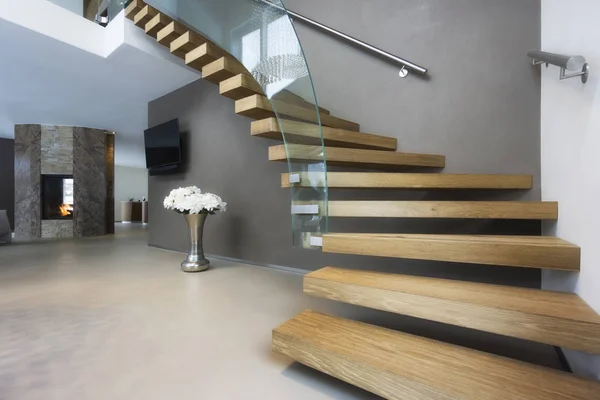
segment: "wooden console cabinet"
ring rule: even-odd
[[[141,202],[121,201],[121,221],[125,223],[138,222],[148,223],[148,202]]]

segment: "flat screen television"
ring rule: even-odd
[[[179,120],[175,119],[148,129],[144,131],[146,163],[148,169],[152,172],[152,170],[171,169],[181,163],[181,144],[179,126]]]

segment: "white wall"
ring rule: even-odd
[[[120,202],[123,201],[127,201],[131,198],[133,198],[137,201],[143,197],[148,198],[148,177],[147,170],[142,168],[127,167],[121,166],[115,166],[115,221],[121,221]]]
[[[542,50],[564,54],[583,55],[591,65],[591,77],[585,86],[578,78],[559,81],[557,67],[542,67],[541,150],[542,199],[559,201],[559,220],[557,224],[545,225],[545,234],[557,236],[581,246],[581,270],[579,274],[544,271],[542,286],[546,289],[574,291],[600,313],[600,214],[597,210],[600,199],[600,167],[598,163],[600,147],[600,25],[598,21],[600,14],[600,0],[576,0],[568,2],[561,0],[542,0]],[[567,356],[575,372],[600,380],[600,356],[592,356],[582,353],[567,351]]]
[[[83,0],[49,0],[49,1],[66,9],[81,16],[83,16]]]
[[[47,0],[22,0],[16,1],[0,0],[0,18],[61,42],[71,45],[91,53],[105,57],[107,47],[105,29],[97,24],[73,13],[61,6]],[[112,44],[114,48],[123,42]],[[30,44],[34,44],[27,42],[19,45]],[[76,36],[72,32],[77,32]]]

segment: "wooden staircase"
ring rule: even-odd
[[[331,147],[326,147],[325,150],[328,165],[358,167],[372,169],[396,171],[405,169],[409,167],[424,167],[443,168],[445,165],[445,157],[436,155],[390,152],[391,151],[367,150],[351,148]],[[269,160],[274,161],[287,162],[289,160],[296,163],[315,162],[320,162],[323,158],[321,146],[315,146],[296,144],[273,146],[269,148]]]
[[[511,189],[515,190],[532,188],[532,177],[528,175],[523,175],[455,174],[393,173],[353,172],[327,172],[327,187],[334,189],[394,189],[417,190],[434,190],[491,189],[495,190],[504,189]],[[294,184],[295,187],[306,187],[323,186],[325,183],[319,174],[307,172],[291,173],[282,174],[282,187],[290,188],[290,175],[297,176],[299,182]]]
[[[504,235],[500,236],[470,235],[403,234],[337,233],[323,235],[323,252],[402,258],[441,261],[534,268],[541,268],[571,271],[579,271],[580,252],[579,247],[555,237],[521,236]]]
[[[359,217],[382,218],[454,218],[477,219],[525,219],[556,220],[558,216],[558,204],[554,202],[530,202],[508,201],[328,201],[328,216],[333,217]]]
[[[306,145],[321,145],[321,132],[325,146],[359,149],[382,150],[395,151],[397,148],[397,139],[383,136],[339,129],[323,126],[321,130],[318,125],[298,121],[286,120],[281,120],[279,124],[275,118],[269,118],[261,120],[255,121],[251,125],[251,134],[254,136],[277,140],[283,140],[281,132],[283,130],[288,141],[295,144]]]
[[[587,381],[571,374],[541,367],[470,349],[358,322],[333,317],[306,310],[273,331],[273,349],[311,367],[389,399],[414,399],[525,400],[570,400],[597,399],[600,392],[600,383]]]
[[[600,354],[600,316],[576,295],[570,293],[554,292],[461,281],[327,267],[306,275],[304,282],[304,292],[311,295],[419,318],[490,332],[593,353]]]
[[[273,331],[273,350],[323,372],[389,399],[500,399],[505,400],[600,399],[600,383],[582,379],[570,374],[450,344],[306,310]],[[394,171],[427,167],[432,172],[328,172],[327,187],[331,189],[477,190],[525,190],[533,187],[530,175],[442,174],[439,170],[445,166],[445,156],[396,152],[398,140],[384,135],[361,133],[358,123],[333,116],[328,110],[319,107],[322,130],[317,124],[315,106],[291,92],[281,92],[277,100],[267,100],[261,87],[237,60],[206,38],[139,0],[133,0],[125,11],[128,18],[211,82],[219,85],[220,94],[235,100],[235,112],[253,119],[251,135],[282,141],[281,128],[286,132],[287,149],[282,145],[269,148],[269,161],[322,161],[321,132],[328,165]],[[482,331],[600,354],[600,316],[575,294],[422,277],[327,267],[306,275],[303,288],[307,294],[351,304]],[[322,238],[323,252],[440,261],[472,264],[579,271],[580,251],[577,246],[554,237],[419,234],[329,233]],[[553,202],[462,201],[330,201],[328,205],[330,217],[377,218],[436,218],[557,220],[558,206]],[[323,174],[300,172],[282,174],[281,187],[325,187]]]

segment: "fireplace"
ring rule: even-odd
[[[41,205],[42,209],[42,220],[54,220],[73,219],[74,201],[74,183],[72,175],[42,175]]]

